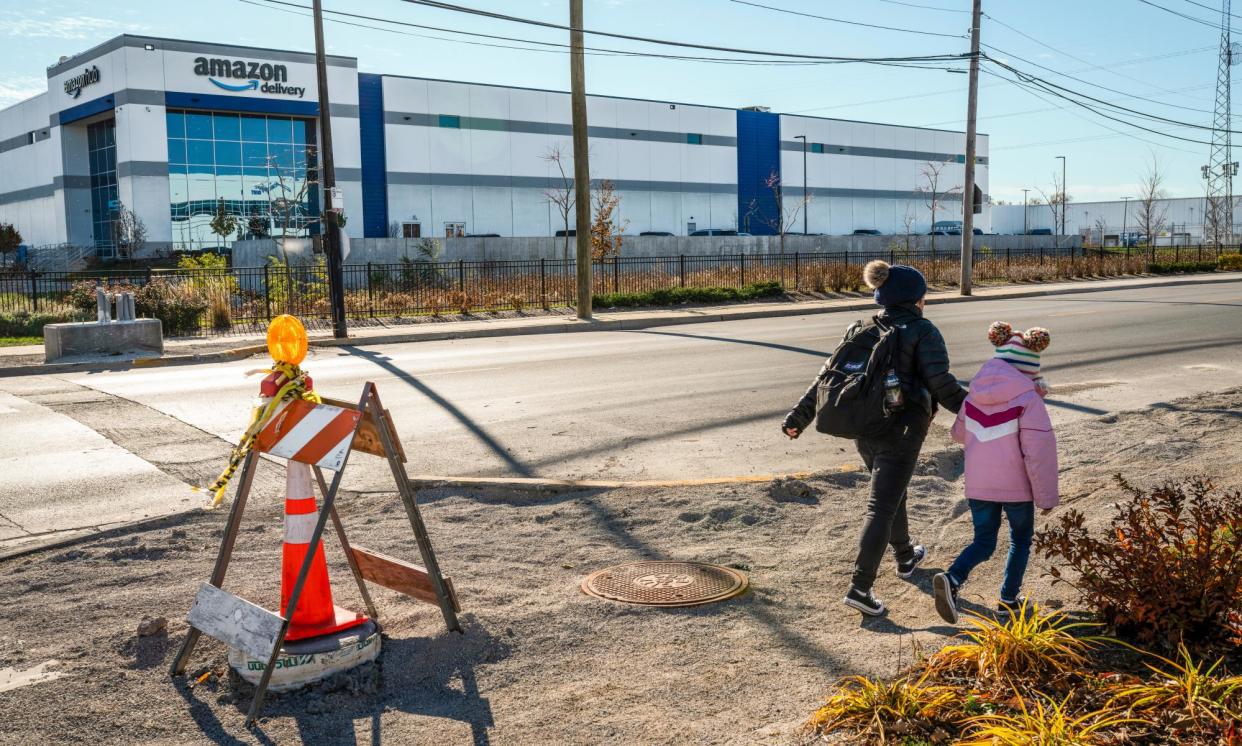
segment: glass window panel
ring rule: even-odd
[[[194,139],[211,139],[213,136],[213,128],[211,115],[202,113],[188,113],[185,115],[186,137]]]
[[[261,142],[266,141],[267,137],[266,130],[266,121],[263,117],[249,116],[241,116],[241,129],[242,139],[249,142]]]
[[[217,196],[225,198],[226,202],[231,204],[229,211],[235,214],[239,213],[237,206],[242,197],[243,187],[243,177],[239,174],[235,175],[218,175],[216,179],[216,190]]]
[[[288,119],[268,118],[268,138],[269,142],[277,143],[293,143],[293,124],[292,120]]]
[[[293,145],[272,143],[270,147],[271,162],[276,168],[280,169],[282,173],[290,173],[294,167]]]
[[[241,140],[239,116],[234,114],[220,114],[218,113],[213,115],[214,129],[214,135],[216,140]]]
[[[166,113],[167,133],[169,138],[185,138],[185,116],[184,112],[178,111],[169,111]]]
[[[228,141],[217,141],[215,144],[215,161],[217,165],[224,166],[241,166],[241,143]]]
[[[169,169],[170,175],[178,174],[180,175],[184,175],[188,173],[187,167],[184,163],[172,164],[170,162]]]
[[[107,124],[103,128],[103,146],[111,148],[115,146],[115,124],[114,120],[109,120]]]
[[[214,168],[217,175],[239,176],[242,174],[242,168],[239,166],[226,166],[218,165]]]
[[[305,148],[295,146],[293,149],[293,165],[300,172],[304,172],[307,166],[307,152]]]
[[[186,141],[179,139],[170,139],[168,142],[168,149],[169,153],[168,160],[170,164],[182,164],[186,162]]]
[[[116,152],[115,148],[109,148],[103,151],[104,157],[105,157],[103,166],[105,171],[111,172],[116,170]]]
[[[267,157],[267,147],[265,143],[261,143],[244,142],[242,148],[242,165],[248,167],[261,167],[266,168],[268,164]]]
[[[304,145],[307,141],[307,128],[309,123],[305,120],[294,120],[292,128],[293,130],[293,142],[297,145]]]
[[[212,142],[208,140],[187,140],[187,162],[193,164],[213,164],[213,153]]]
[[[214,174],[214,166],[211,164],[194,164],[192,163],[187,166],[188,173],[192,176],[198,175],[203,176],[210,176]]]

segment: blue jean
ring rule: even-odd
[[[974,532],[973,542],[964,549],[947,571],[954,585],[960,585],[966,582],[970,573],[975,567],[989,558],[995,551],[1003,513],[1007,517],[1010,531],[1010,546],[1005,567],[1004,580],[1001,589],[1001,601],[1013,601],[1017,599],[1029,558],[1034,528],[1034,504],[1030,502],[1008,503],[969,499]]]

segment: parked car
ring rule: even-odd
[[[557,237],[576,237],[576,229],[570,229],[567,231],[563,229],[555,231],[554,236]]]
[[[674,234],[670,232],[664,231],[643,231],[638,234],[640,236],[673,236]]]
[[[872,229],[855,229],[852,234],[858,236],[876,236],[883,235],[880,230]]]
[[[1052,229],[1048,228],[1035,228],[1028,231],[1028,235],[1037,236],[1049,236],[1053,235]]]
[[[785,234],[787,236],[823,236],[826,235],[822,233],[812,232],[806,233],[795,231],[786,231]]]
[[[704,229],[696,230],[688,235],[692,236],[749,236],[753,234],[729,229]]]
[[[927,235],[932,236],[946,236],[953,235],[948,232],[941,230],[930,231]]]
[[[936,221],[932,226],[932,231],[943,231],[948,235],[961,235],[963,229],[963,225],[962,221],[953,221]]]
[[[486,233],[482,234],[467,234],[466,237],[487,238],[497,238],[501,237],[500,234],[490,233]]]

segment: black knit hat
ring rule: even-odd
[[[921,272],[913,267],[902,265],[891,265],[881,260],[873,260],[864,267],[864,280],[867,286],[875,290],[874,297],[876,303],[882,306],[893,306],[913,303],[923,298],[927,291],[927,283]]]

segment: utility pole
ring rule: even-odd
[[[320,181],[325,199],[323,218],[325,250],[327,260],[333,334],[336,339],[346,339],[348,334],[345,312],[339,218],[342,205],[336,189],[332,142],[330,108],[323,31],[321,0],[313,0],[313,9],[320,133],[322,142],[319,151]]]
[[[809,235],[808,222],[809,202],[807,178],[807,139],[806,134],[795,136],[795,139],[801,139],[803,147],[803,205],[802,207],[804,219],[804,235]]]
[[[571,52],[571,97],[573,140],[576,231],[577,317],[583,320],[592,320],[592,260],[590,248],[590,235],[591,217],[588,126],[585,87],[583,32],[583,0],[570,0]]]
[[[974,208],[976,153],[976,140],[979,64],[981,12],[981,0],[973,0],[971,35],[971,55],[970,59],[964,185],[962,195],[963,213],[961,247],[961,260],[960,291],[963,296],[970,296],[972,291]]]

